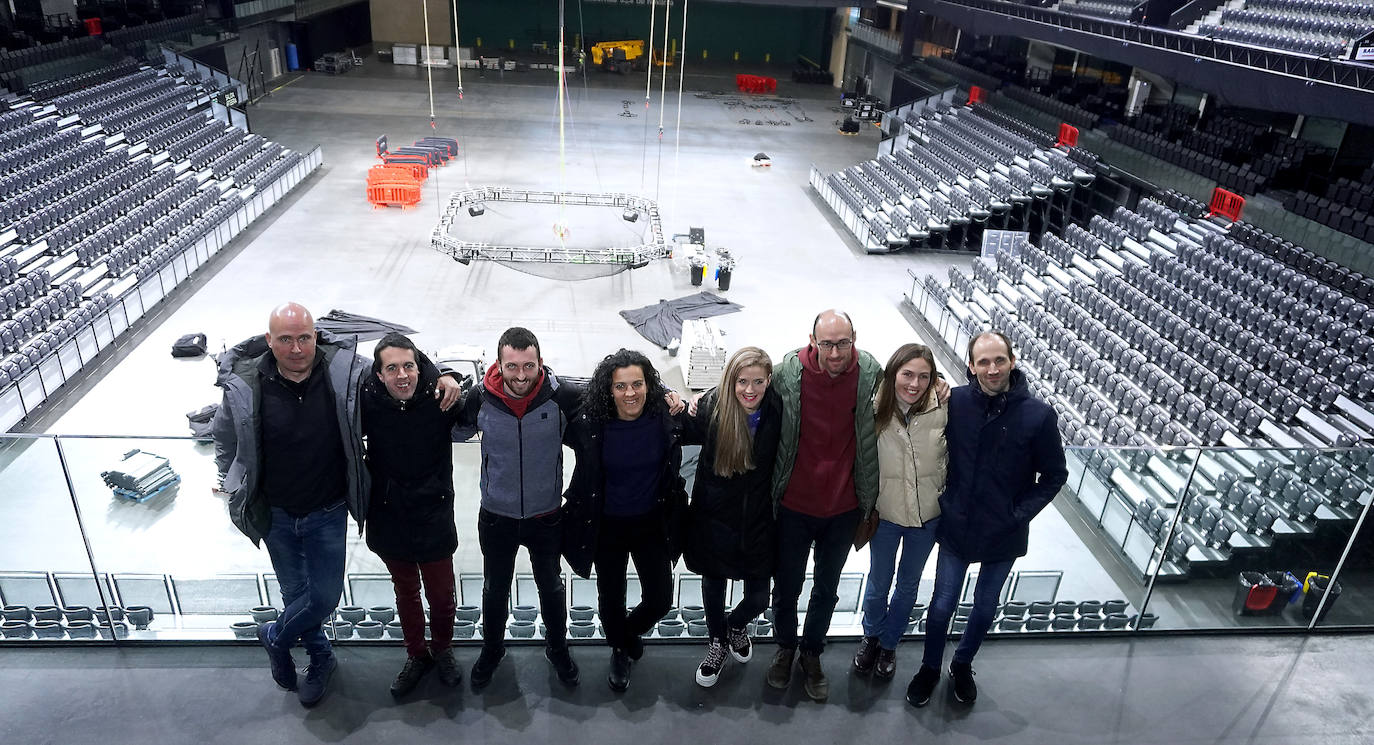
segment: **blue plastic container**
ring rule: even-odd
[[[296,71],[300,69],[297,46],[289,42],[286,46],[286,57],[287,69],[290,71]]]

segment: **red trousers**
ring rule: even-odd
[[[452,643],[456,606],[455,579],[452,556],[441,560],[420,564],[383,559],[393,581],[399,618],[408,655],[418,657],[448,649]],[[426,646],[424,609],[421,600],[422,582],[425,596],[429,604],[430,643]]]

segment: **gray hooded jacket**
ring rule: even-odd
[[[258,335],[238,344],[219,358],[217,385],[223,389],[223,399],[212,423],[216,463],[222,490],[229,494],[228,507],[232,523],[257,545],[271,528],[271,511],[259,493],[261,473],[260,428],[261,380],[257,367],[264,354],[271,354],[264,336]],[[347,507],[361,531],[368,507],[370,479],[364,463],[359,395],[361,385],[370,371],[371,363],[353,352],[356,341],[321,330],[317,332],[317,346],[324,354],[323,364],[335,405],[347,463]]]

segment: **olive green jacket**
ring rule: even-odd
[[[859,350],[857,363],[859,367],[857,401],[854,424],[857,440],[855,455],[854,476],[856,495],[862,514],[867,517],[875,507],[879,489],[879,473],[877,439],[874,424],[873,398],[882,375],[882,366],[869,353]],[[797,350],[789,353],[775,369],[770,384],[781,397],[783,404],[782,430],[776,458],[772,486],[772,498],[776,515],[791,476],[798,449],[801,414],[801,383],[803,368]]]

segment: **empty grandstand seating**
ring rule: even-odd
[[[1126,22],[1139,22],[1143,13],[1144,2],[1137,0],[1063,0],[1055,7],[1059,11],[1076,15],[1080,15],[1107,20]]]
[[[1374,5],[1357,0],[1246,0],[1244,8],[1225,8],[1216,21],[1198,25],[1196,31],[1200,35],[1258,46],[1319,56],[1341,57],[1349,53],[1351,43],[1374,30]]]
[[[1034,391],[1056,409],[1065,444],[1090,448],[1071,452],[1072,489],[1102,530],[1144,577],[1153,562],[1164,561],[1164,574],[1185,575],[1192,567],[1226,562],[1236,549],[1263,549],[1286,536],[1311,533],[1319,521],[1353,521],[1374,479],[1374,462],[1350,452],[1322,449],[1349,446],[1374,436],[1374,282],[1243,223],[1225,224],[1197,218],[1203,205],[1175,193],[1121,207],[1038,241],[976,262],[970,275],[952,268],[947,282],[928,276],[912,290],[910,301],[951,348],[962,350],[970,335],[987,328],[1002,328],[1012,338]],[[1151,448],[1163,446],[1228,446],[1239,450],[1176,451],[1172,456]],[[1188,496],[1181,522],[1167,543],[1172,509]],[[1198,465],[1188,486],[1193,457]]]
[[[911,247],[976,248],[983,228],[1026,229],[1030,212],[1026,205],[1092,181],[1091,170],[1086,170],[1063,149],[1053,148],[1053,137],[985,105],[955,107],[944,102],[917,107],[903,113],[900,135],[892,143],[891,152],[883,152],[876,158],[824,177],[813,169],[812,183],[867,251],[878,253]]]
[[[210,117],[206,93],[166,70],[141,68],[125,58],[105,69],[83,71],[77,81],[57,80],[29,84],[29,98],[10,100],[11,109],[0,113],[0,430],[8,429],[37,408],[132,323],[319,164],[319,150],[305,156]]]

